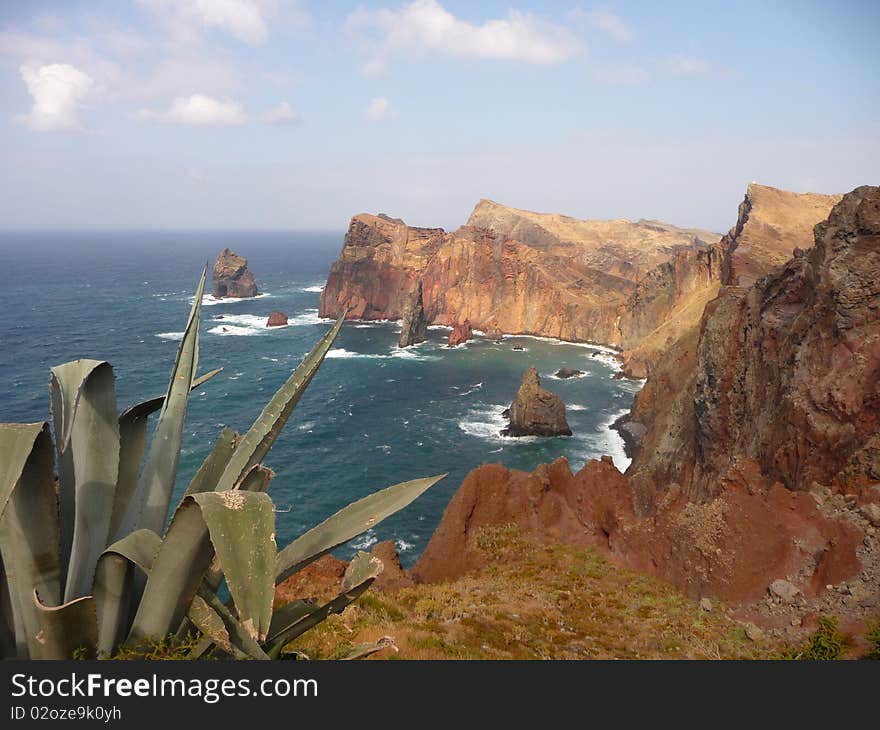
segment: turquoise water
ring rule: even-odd
[[[602,349],[519,336],[495,344],[479,337],[464,347],[445,348],[448,329],[431,328],[429,341],[406,351],[397,350],[398,324],[348,322],[265,463],[277,472],[270,491],[278,507],[276,535],[281,546],[352,500],[399,481],[444,472],[450,476],[409,507],[339,552],[343,557],[378,540],[395,539],[405,565],[410,565],[424,548],[454,491],[471,468],[493,462],[529,470],[539,463],[566,455],[574,469],[607,452],[626,467],[621,440],[607,425],[629,407],[640,383],[612,378],[617,368]],[[48,367],[79,357],[107,359],[114,365],[120,408],[164,391],[201,266],[226,245],[247,258],[263,295],[254,300],[206,302],[203,313],[199,372],[223,366],[224,372],[191,396],[177,491],[181,493],[225,424],[242,432],[330,324],[317,316],[318,298],[329,267],[341,246],[342,233],[165,233],[0,235],[0,251],[6,268],[0,314],[0,421],[49,420]],[[572,438],[500,438],[501,412],[511,402],[526,366],[538,368],[544,385],[566,401]],[[265,317],[277,308],[291,319],[288,327],[265,329]],[[563,365],[585,371],[586,376],[563,381],[551,377]]]

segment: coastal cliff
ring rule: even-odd
[[[635,331],[653,331],[665,317],[665,308],[676,309],[680,299],[705,277],[699,266],[687,266],[691,256],[696,262],[720,236],[705,231],[679,228],[655,221],[584,221],[558,215],[531,213],[484,200],[477,204],[467,224],[450,233],[438,228],[416,228],[384,215],[359,214],[352,219],[340,254],[332,267],[320,303],[320,316],[334,317],[346,306],[353,319],[401,319],[406,297],[420,279],[423,283],[424,304],[429,323],[453,326],[469,319],[474,329],[547,336],[572,341],[594,341],[622,348],[642,339]],[[663,304],[640,305],[650,294],[637,297],[638,311],[625,318],[627,303],[650,271],[679,257],[683,257],[663,279],[669,290],[662,298]],[[694,268],[689,281],[667,281]]]
[[[636,396],[630,416],[631,422],[641,424],[645,433],[627,475],[634,487],[637,511],[646,515],[652,508],[656,490],[666,484],[679,483],[696,498],[706,497],[711,491],[711,476],[695,476],[697,454],[712,448],[710,443],[697,440],[697,410],[704,407],[696,398],[697,378],[702,364],[714,359],[712,351],[719,348],[731,359],[747,357],[747,349],[759,346],[754,338],[747,344],[735,328],[739,322],[738,309],[747,289],[734,283],[740,281],[735,272],[744,270],[763,277],[773,271],[773,262],[787,249],[786,261],[797,251],[814,245],[813,227],[827,217],[841,196],[792,193],[752,184],[739,208],[736,224],[718,245],[714,271],[719,280],[714,284],[719,296],[707,303],[687,325],[675,328],[678,336],[658,356],[643,388]],[[773,377],[771,371],[754,371],[753,378]],[[745,414],[738,413],[735,419],[738,424],[746,424]],[[715,376],[703,370],[703,383]]]
[[[690,330],[660,358],[630,416],[648,428],[631,468],[623,476],[606,456],[573,475],[564,459],[525,473],[490,464],[472,471],[448,506],[440,525],[412,573],[421,581],[447,580],[484,565],[471,536],[486,525],[511,523],[545,541],[592,545],[626,566],[658,575],[692,596],[711,595],[725,600],[754,602],[771,592],[770,617],[829,609],[861,618],[880,606],[880,415],[880,187],[861,187],[846,195],[815,228],[810,250],[797,249],[783,267],[772,268],[750,287],[728,286],[706,307],[698,328]],[[726,251],[735,250],[739,236],[749,226],[742,209]]]

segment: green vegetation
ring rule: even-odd
[[[117,413],[115,379],[110,363],[96,360],[78,360],[52,368],[50,387],[53,428],[46,422],[0,425],[0,656],[49,659],[109,657],[132,658],[279,658],[286,644],[354,602],[372,583],[383,567],[377,558],[361,552],[347,567],[337,594],[322,604],[296,600],[272,610],[275,585],[409,504],[443,476],[415,480],[389,487],[346,507],[277,552],[275,544],[275,508],[266,491],[274,473],[261,463],[319,368],[344,322],[344,313],[278,390],[245,435],[224,429],[165,526],[176,477],[190,390],[218,375],[216,370],[197,378],[200,309],[207,271],[201,277],[165,393]],[[365,656],[388,642],[351,646],[351,658]],[[147,418],[160,411],[151,443],[147,450]],[[225,584],[231,600],[222,602],[217,593]]]
[[[866,659],[875,660],[880,660],[880,622],[870,628],[866,637],[868,642],[869,642],[870,648],[865,657]]]
[[[838,628],[838,619],[834,617],[820,617],[818,627],[814,633],[810,635],[805,645],[799,648],[790,648],[782,652],[779,658],[795,660],[835,660],[843,658],[844,646],[844,639]]]
[[[668,659],[767,658],[770,647],[750,641],[734,618],[719,604],[710,612],[702,611],[697,603],[657,578],[613,565],[590,547],[538,543],[511,524],[479,529],[473,539],[485,558],[485,566],[452,582],[408,586],[393,593],[371,592],[366,601],[359,601],[342,616],[332,616],[319,627],[292,642],[292,646],[313,658],[333,658],[353,643],[374,641],[381,636],[393,636],[397,651],[376,653],[378,659]]]

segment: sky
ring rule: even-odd
[[[415,225],[457,227],[481,197],[522,208],[589,218],[648,218],[725,232],[736,220],[736,210],[750,180],[800,192],[837,193],[880,181],[880,3],[869,0],[773,2],[572,2],[422,0],[359,2],[290,0],[0,0],[0,229],[345,229],[352,214],[383,211]]]

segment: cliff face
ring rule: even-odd
[[[730,469],[730,454],[741,454],[757,462],[764,476],[794,489],[808,489],[815,482],[834,485],[849,491],[880,480],[880,188],[862,187],[848,194],[815,229],[815,247],[798,253],[786,265],[763,278],[747,291],[734,289],[707,311],[698,354],[694,393],[696,470],[693,489],[699,494],[710,494],[718,476]]]
[[[407,297],[402,317],[402,328],[399,340],[399,347],[407,347],[425,341],[427,337],[427,321],[423,304],[423,290],[421,279],[417,284],[415,290]]]
[[[656,355],[645,386],[636,397],[631,415],[633,421],[648,428],[628,474],[634,486],[637,510],[642,514],[650,512],[658,489],[672,483],[680,483],[688,494],[697,499],[705,498],[714,488],[712,478],[696,460],[705,448],[712,451],[710,440],[704,439],[697,445],[697,408],[709,406],[696,404],[696,382],[701,360],[708,363],[714,350],[720,358],[737,356],[730,348],[754,347],[756,342],[738,342],[739,300],[745,296],[746,289],[733,283],[768,274],[779,259],[788,260],[797,248],[807,248],[813,245],[813,226],[823,220],[841,197],[791,193],[752,184],[739,208],[737,223],[714,249],[706,255],[705,272],[711,272],[712,284],[694,292],[679,318],[674,313],[653,333],[644,338],[629,356],[636,360],[642,349],[653,346]],[[658,348],[660,337],[669,328],[678,336],[666,338],[666,348]],[[745,414],[734,414],[738,423],[746,424]],[[664,286],[655,286],[653,291],[662,291]],[[713,291],[720,294],[711,302]],[[769,374],[754,374],[759,379]]]
[[[332,267],[321,300],[321,316],[332,316],[348,305],[351,318],[400,319],[405,297],[419,279],[423,280],[425,309],[430,323],[453,325],[469,319],[477,330],[544,335],[569,340],[594,341],[619,346],[640,339],[630,333],[630,321],[645,331],[655,329],[651,318],[661,318],[663,306],[676,307],[681,294],[689,293],[703,276],[695,254],[713,234],[647,221],[581,221],[563,216],[532,213],[481,200],[466,225],[449,234],[441,229],[413,228],[394,218],[361,214],[352,219],[341,254]],[[670,290],[659,303],[627,318],[622,326],[621,314],[645,273],[681,254],[685,257],[663,281]],[[666,279],[693,269],[691,280],[668,283]],[[687,254],[694,255],[695,266],[688,266]],[[639,303],[651,295],[642,293]]]
[[[749,287],[773,268],[785,264],[790,258],[795,248],[812,245],[813,225],[827,218],[832,207],[841,200],[842,196],[807,193],[800,194],[751,183],[739,208],[737,225],[722,239],[723,259],[722,284]]]
[[[485,565],[485,557],[476,544],[481,527],[514,524],[523,532],[549,542],[593,546],[628,567],[659,576],[694,597],[709,595],[732,601],[747,601],[762,597],[771,581],[789,576],[797,581],[797,589],[809,598],[860,570],[857,552],[862,533],[852,523],[824,516],[810,495],[790,492],[780,485],[760,494],[735,484],[708,504],[695,504],[685,499],[677,488],[669,491],[650,517],[641,519],[634,514],[631,491],[626,478],[617,471],[609,457],[587,463],[582,470],[573,475],[564,459],[539,466],[531,473],[507,469],[499,464],[483,465],[469,474],[449,504],[433,537],[411,572],[418,581],[433,582],[453,579]],[[862,597],[869,604],[870,594]]]
[[[241,298],[255,297],[258,293],[254,278],[247,265],[247,260],[231,251],[229,248],[225,248],[218,256],[213,271],[213,297],[218,298],[228,297]]]

